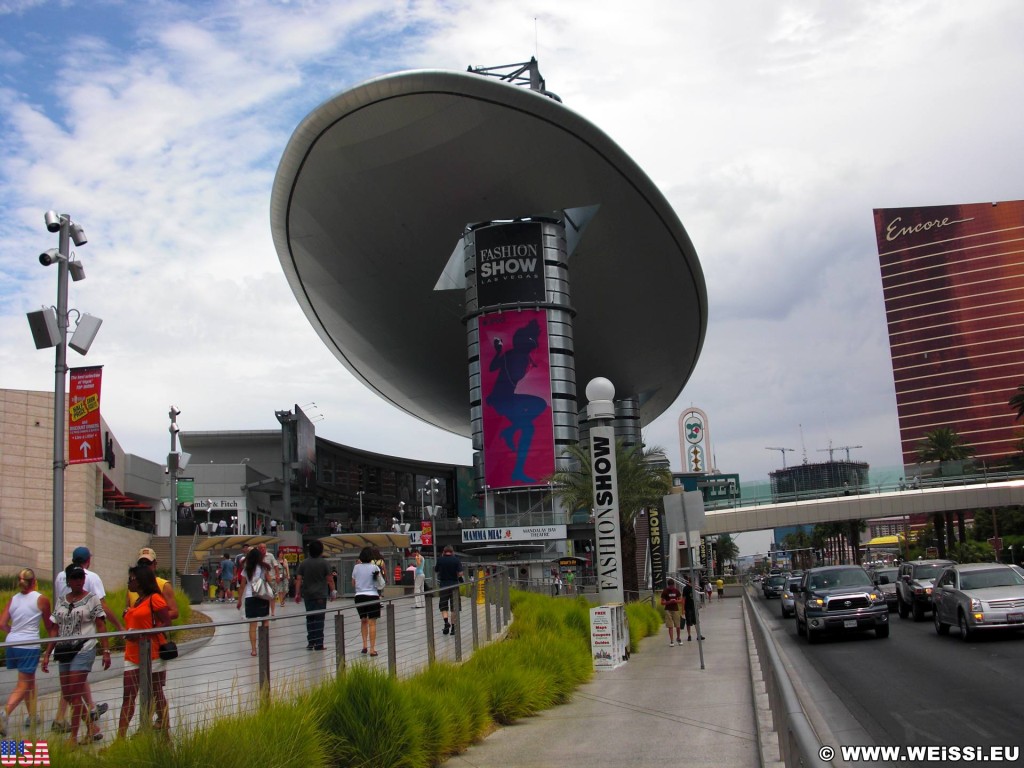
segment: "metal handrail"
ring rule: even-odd
[[[823,761],[819,755],[820,741],[814,731],[782,662],[781,658],[763,618],[754,606],[749,591],[745,589],[743,597],[746,604],[748,615],[753,617],[752,632],[764,679],[774,726],[779,738],[780,756],[786,766],[813,766],[821,768],[832,765],[831,761]]]

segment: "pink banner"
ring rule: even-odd
[[[546,314],[544,310],[523,310],[486,315],[479,318],[485,481],[492,488],[520,487],[546,484],[555,470],[555,459]]]

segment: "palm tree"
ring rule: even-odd
[[[636,517],[641,509],[657,505],[671,490],[671,473],[668,468],[654,464],[651,460],[663,458],[664,450],[656,447],[631,446],[626,448],[621,441],[616,440],[617,485],[622,542],[622,581],[625,595],[638,593],[636,562],[636,537],[634,525]],[[591,459],[588,445],[577,443],[566,448],[563,452],[569,463],[569,468],[557,472],[550,478],[555,487],[552,493],[569,511],[585,510],[589,512],[594,508]]]
[[[921,461],[959,461],[970,457],[976,451],[973,447],[966,444],[958,433],[950,427],[942,427],[927,433],[924,440],[918,446],[918,456]],[[936,514],[935,519],[940,557],[946,558],[946,544],[952,545],[952,511]],[[939,523],[940,519],[945,521],[945,532]],[[957,517],[962,520],[962,511]],[[1012,402],[1020,395],[1015,395]],[[1024,391],[1019,394],[1024,397]]]
[[[1015,394],[1010,399],[1008,404],[1017,414],[1016,418],[1018,421],[1024,418],[1024,385],[1018,386]]]
[[[718,553],[719,562],[721,563],[723,573],[726,564],[735,561],[739,554],[739,548],[733,539],[730,534],[721,534],[718,537],[715,547]]]
[[[930,461],[936,461],[940,462],[964,460],[974,454],[974,448],[964,442],[962,437],[951,427],[941,427],[925,434],[924,439],[918,444],[917,451],[919,460],[923,462]]]

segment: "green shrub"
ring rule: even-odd
[[[327,768],[332,765],[320,724],[322,713],[308,707],[297,706],[291,701],[273,702],[256,713],[222,718],[205,728],[188,731],[169,740],[154,732],[139,733],[128,739],[117,740],[97,754],[88,755],[90,750],[77,750],[92,759],[81,765],[108,766],[145,766],[149,768],[250,768],[254,765],[287,768]],[[54,765],[66,766],[62,756],[61,761],[52,760]]]
[[[419,689],[428,700],[434,700],[433,708],[444,711],[451,720],[452,731],[446,742],[440,745],[440,751],[435,757],[435,761],[463,751],[486,732],[491,726],[488,692],[482,680],[478,680],[474,674],[468,674],[464,666],[442,662],[422,671],[404,683],[410,687]],[[414,700],[420,700],[419,693]]]
[[[403,694],[402,685],[385,672],[364,664],[356,664],[342,678],[322,687],[313,697],[314,705],[323,715],[323,730],[330,740],[329,751],[334,765],[373,768],[424,768],[427,764],[422,744],[422,724],[410,702]]]

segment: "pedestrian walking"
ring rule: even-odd
[[[682,590],[684,601],[684,615],[687,633],[687,641],[693,641],[691,629],[696,626],[697,606],[693,587],[689,581],[684,580],[684,586]],[[705,639],[702,635],[700,639]]]
[[[420,551],[416,550],[413,554],[414,568],[414,608],[425,608],[424,590],[425,580],[425,573],[424,571],[425,559]]]
[[[295,579],[295,603],[303,601],[306,614],[307,650],[324,650],[324,615],[321,611],[326,610],[327,603],[336,593],[336,585],[328,564],[322,557],[324,546],[320,540],[312,540],[308,546],[309,557],[303,560],[297,567]]]
[[[245,564],[239,576],[239,595],[237,600],[236,609],[241,611],[244,600],[245,610],[245,617],[249,619],[261,618],[266,619],[270,614],[272,598],[265,598],[258,596],[254,590],[254,584],[259,586],[258,582],[270,579],[270,570],[268,565],[264,562],[261,551],[257,548],[250,548],[245,558]],[[249,629],[248,633],[251,649],[250,656],[257,657],[257,633],[256,622],[249,622]],[[269,622],[265,620],[259,623],[264,627],[269,627]]]
[[[139,596],[126,608],[124,619],[125,628],[129,630],[144,630],[170,626],[169,607],[161,592],[154,574],[150,567],[137,565],[129,569],[128,581],[129,591]],[[123,698],[118,727],[118,738],[125,737],[135,711],[135,706],[140,684],[140,637],[128,635],[125,639],[123,682]],[[166,733],[169,728],[169,708],[165,693],[166,662],[160,658],[159,647],[164,641],[164,634],[148,634],[151,668],[151,686],[157,723],[156,728]],[[150,712],[144,712],[139,717],[151,718]]]
[[[39,641],[39,625],[42,620],[49,636],[53,635],[54,626],[51,619],[51,605],[49,599],[38,591],[37,579],[32,569],[24,568],[17,573],[18,589],[0,614],[0,630],[7,633],[6,642]],[[25,725],[29,729],[38,723],[37,706],[36,671],[41,653],[39,642],[34,645],[23,645],[6,648],[6,667],[18,673],[17,683],[8,698],[4,709],[0,716],[0,737],[6,737],[8,720],[20,703],[24,703],[27,713]]]
[[[677,643],[681,646],[681,609],[684,601],[683,594],[676,583],[670,580],[662,592],[660,598],[661,604],[665,610],[665,624],[668,629],[669,641],[669,646],[673,647]]]
[[[42,670],[47,673],[51,653],[57,654],[61,693],[70,713],[69,741],[72,745],[78,744],[78,727],[83,722],[87,728],[82,744],[102,740],[102,733],[90,715],[90,709],[84,697],[86,680],[95,660],[97,643],[102,648],[102,669],[109,669],[111,661],[107,637],[97,641],[95,634],[107,632],[105,612],[98,596],[85,590],[86,575],[85,568],[73,563],[64,570],[68,592],[57,600],[51,620],[56,626],[51,628],[51,637],[74,638],[65,642],[49,645],[42,657]],[[66,648],[69,656],[63,657]]]
[[[91,563],[91,552],[85,545],[74,548],[72,555],[72,564],[80,566],[86,573],[85,591],[98,597],[108,626],[112,631],[122,629],[122,625],[105,600],[105,587],[99,575],[90,569]],[[90,710],[91,719],[96,720],[109,710],[108,703],[94,703],[90,684],[87,679],[84,684],[84,698]],[[57,712],[51,727],[52,732],[67,733],[70,727],[67,722],[67,702],[63,697],[59,699]],[[67,583],[65,570],[57,574],[54,584],[54,593],[55,603],[61,596],[66,596],[70,589]]]
[[[359,561],[354,567],[352,573],[352,581],[355,593],[354,598],[360,620],[360,630],[362,641],[362,653],[372,656],[378,656],[375,646],[377,631],[377,621],[381,614],[380,595],[376,583],[378,576],[383,577],[383,572],[379,565],[373,562],[373,550],[369,547],[364,547],[360,552]]]
[[[460,600],[459,591],[459,585],[463,580],[463,568],[460,559],[455,555],[452,546],[446,546],[443,550],[442,557],[438,558],[435,565],[435,572],[437,576],[440,589],[439,602],[439,609],[444,622],[443,634],[447,635],[456,633],[456,619],[454,615],[458,608],[454,601]]]

